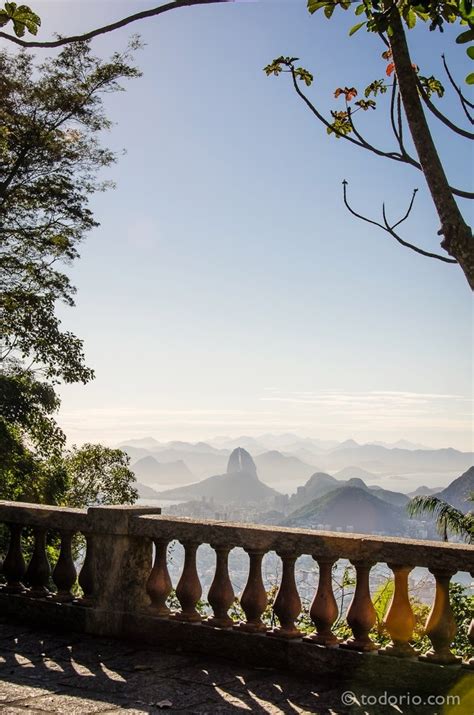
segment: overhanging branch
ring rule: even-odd
[[[120,20],[85,33],[81,35],[76,35],[65,37],[58,37],[58,39],[53,41],[30,41],[22,39],[4,32],[0,32],[0,38],[5,39],[18,45],[25,48],[53,48],[76,42],[88,41],[95,37],[121,28],[140,20],[156,16],[177,8],[199,5],[234,2],[232,0],[177,0],[150,9],[135,13]]]
[[[399,243],[403,246],[421,255],[439,260],[446,263],[457,264],[456,260],[434,253],[425,250],[415,245],[404,240],[393,230],[406,220],[409,216],[413,207],[417,189],[414,189],[408,208],[404,216],[391,226],[386,215],[385,204],[382,205],[383,224],[375,220],[358,213],[350,205],[347,198],[347,187],[348,183],[345,179],[343,182],[343,199],[346,207],[352,215],[363,221],[378,227],[393,237]]]

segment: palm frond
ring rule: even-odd
[[[441,536],[446,540],[448,532],[458,536],[471,543],[474,541],[474,517],[471,513],[465,514],[450,504],[435,496],[417,496],[410,501],[407,506],[407,511],[410,517],[414,517],[424,515],[431,515],[435,516],[437,529]]]

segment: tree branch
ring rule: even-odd
[[[408,154],[403,145],[403,153],[393,152],[387,152],[379,149],[368,143],[362,135],[358,131],[354,124],[350,107],[347,107],[348,111],[348,119],[351,125],[352,130],[357,139],[338,131],[331,124],[319,111],[300,88],[294,69],[293,65],[288,65],[292,78],[293,85],[296,92],[310,110],[326,128],[330,128],[337,136],[346,140],[354,145],[372,152],[376,155],[402,163],[408,164],[421,171],[423,171],[421,164]],[[454,187],[449,187],[453,194],[466,199],[474,199],[474,194]],[[400,111],[399,122],[399,126],[401,126],[401,113]],[[400,129],[400,137],[402,136]]]
[[[455,200],[431,134],[423,109],[417,85],[417,80],[412,63],[401,18],[397,7],[392,5],[390,15],[391,33],[389,37],[395,69],[406,116],[410,131],[428,187],[440,220],[443,239],[441,245],[460,265],[470,286],[474,291],[474,243],[471,230],[464,220]]]
[[[445,56],[443,53],[442,59],[445,70],[449,80],[452,86],[458,95],[459,98],[464,111],[467,117],[471,124],[474,124],[474,120],[471,116],[467,109],[467,107],[474,109],[474,104],[469,101],[462,93],[460,87],[456,84],[454,79],[448,67]]]
[[[456,133],[465,138],[472,140],[474,139],[474,133],[468,131],[456,125],[439,110],[431,101],[418,78],[417,79],[417,83],[420,94],[425,104],[432,114],[438,118],[443,124]]]
[[[120,20],[85,33],[81,35],[77,35],[65,37],[58,37],[58,39],[53,41],[27,41],[4,32],[0,32],[0,38],[5,39],[18,45],[25,48],[53,48],[76,42],[88,41],[95,37],[115,30],[126,26],[134,22],[147,18],[156,16],[177,8],[199,5],[233,2],[235,0],[176,0],[148,10],[135,13]]]
[[[356,212],[350,205],[347,198],[347,187],[348,183],[345,179],[343,182],[343,196],[344,204],[351,214],[360,219],[381,229],[390,235],[399,243],[403,246],[412,250],[421,255],[439,260],[446,263],[457,264],[456,260],[434,253],[426,251],[402,239],[394,230],[398,226],[408,218],[412,209],[417,191],[417,189],[414,190],[409,206],[405,214],[401,219],[391,226],[386,218],[385,203],[382,209],[384,224]]]

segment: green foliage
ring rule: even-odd
[[[93,505],[133,504],[139,496],[135,487],[135,477],[129,466],[130,459],[126,453],[119,449],[112,449],[99,444],[85,444],[80,448],[74,447],[62,456],[61,465],[66,474],[67,487],[63,499],[64,503],[71,507],[84,507]]]
[[[103,94],[121,91],[121,80],[138,76],[139,72],[130,63],[130,49],[123,54],[115,53],[108,62],[94,57],[85,42],[69,46],[54,57],[38,65],[23,51],[14,54],[0,51],[0,305],[2,318],[0,397],[0,498],[52,504],[132,503],[137,497],[126,456],[119,451],[90,445],[63,454],[65,437],[53,418],[60,404],[53,386],[58,382],[86,382],[93,378],[93,371],[85,365],[82,341],[70,332],[63,330],[56,311],[58,301],[73,307],[75,289],[63,268],[79,257],[78,246],[89,230],[97,226],[89,206],[90,196],[110,185],[97,179],[99,172],[115,162],[115,155],[100,144],[99,136],[112,125],[103,110]],[[4,11],[15,15],[17,26],[27,9],[9,3]]]
[[[0,29],[12,21],[14,33],[18,37],[23,37],[27,29],[30,34],[36,35],[41,24],[40,16],[33,12],[29,6],[23,5],[18,6],[15,2],[5,2],[3,9],[0,9]]]
[[[0,267],[2,326],[2,359],[13,357],[30,362],[50,381],[86,382],[93,377],[93,372],[85,366],[81,341],[69,332],[64,332],[55,311],[57,301],[73,306],[75,289],[61,267],[78,258],[78,246],[88,231],[97,225],[89,206],[90,196],[109,185],[96,179],[98,172],[116,161],[113,153],[100,145],[98,134],[111,126],[103,110],[102,95],[121,90],[120,79],[138,76],[138,71],[129,64],[129,54],[116,54],[107,62],[94,57],[86,43],[78,43],[67,47],[54,58],[37,65],[32,57],[23,52],[12,55],[0,50],[0,238],[1,244]]]
[[[1,419],[0,424],[0,499],[58,505],[64,500],[67,487],[67,476],[58,457],[53,457],[48,460],[37,456],[32,450],[25,446],[20,430]]]
[[[305,82],[306,86],[310,86],[314,80],[313,76],[309,71],[302,67],[294,68],[294,62],[298,60],[298,58],[284,57],[282,56],[275,59],[263,69],[267,76],[273,75],[277,76],[282,72],[291,72],[295,78]]]
[[[472,6],[472,0],[399,0],[391,5],[387,6],[380,0],[364,0],[364,2],[356,6],[354,11],[356,16],[365,14],[366,20],[358,23],[349,30],[350,37],[365,25],[367,32],[386,33],[390,36],[392,32],[391,19],[393,12],[398,12],[408,29],[413,29],[418,20],[429,24],[430,31],[438,30],[442,32],[444,28],[444,23],[452,24],[469,25],[470,29],[461,33],[456,40],[460,44],[474,40],[474,12]],[[347,11],[353,4],[347,0],[327,0],[320,2],[313,0],[307,0],[308,11],[313,14],[321,9],[329,20],[337,7]],[[470,79],[471,75],[467,75],[466,82],[470,84],[474,81]]]
[[[366,25],[366,22],[360,22],[353,26],[349,32],[349,36],[351,36],[364,26]]]
[[[453,614],[457,627],[457,632],[452,647],[455,654],[467,659],[472,656],[472,646],[468,638],[468,631],[471,619],[474,612],[474,595],[470,595],[467,588],[460,583],[452,582],[449,587],[450,601]]]
[[[52,386],[45,382],[37,380],[31,371],[25,371],[18,366],[0,373],[0,419],[7,427],[17,430],[34,449],[42,456],[57,454],[61,449],[64,443],[64,435],[54,420],[53,415],[59,407],[59,400]]]
[[[355,102],[355,105],[359,107],[364,111],[366,111],[369,109],[375,109],[376,107],[376,102],[373,100],[368,99],[370,100],[359,100]]]
[[[376,97],[378,93],[382,94],[386,93],[388,89],[388,85],[384,79],[377,79],[372,82],[364,89],[364,96],[367,98],[372,95]]]
[[[310,86],[312,84],[313,80],[314,79],[312,74],[307,70],[301,67],[294,69],[295,75],[296,77],[301,80],[305,82],[306,86]]]
[[[444,94],[444,88],[440,81],[433,76],[426,77],[419,75],[418,79],[426,94],[430,98],[434,93],[439,97],[437,98],[442,98]]]
[[[455,535],[470,543],[474,543],[474,513],[469,513],[465,514],[448,503],[435,496],[416,496],[407,505],[406,509],[410,517],[415,517],[425,514],[433,516],[435,519],[438,532],[446,542],[449,534]],[[474,501],[471,493],[469,501]]]
[[[337,111],[331,110],[331,114],[333,121],[331,125],[327,127],[326,131],[328,135],[335,134],[336,138],[340,138],[341,136],[346,135],[352,132],[352,128],[351,123],[349,117],[349,113],[346,111]]]

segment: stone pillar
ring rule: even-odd
[[[124,506],[95,506],[88,509],[88,531],[93,540],[93,555],[90,565],[90,574],[93,585],[93,602],[86,615],[87,630],[95,634],[114,635],[122,635],[125,614],[137,614],[148,610],[150,601],[146,589],[147,582],[152,566],[152,540],[145,537],[129,535],[129,518],[143,514],[159,514],[162,510],[155,508]]]

